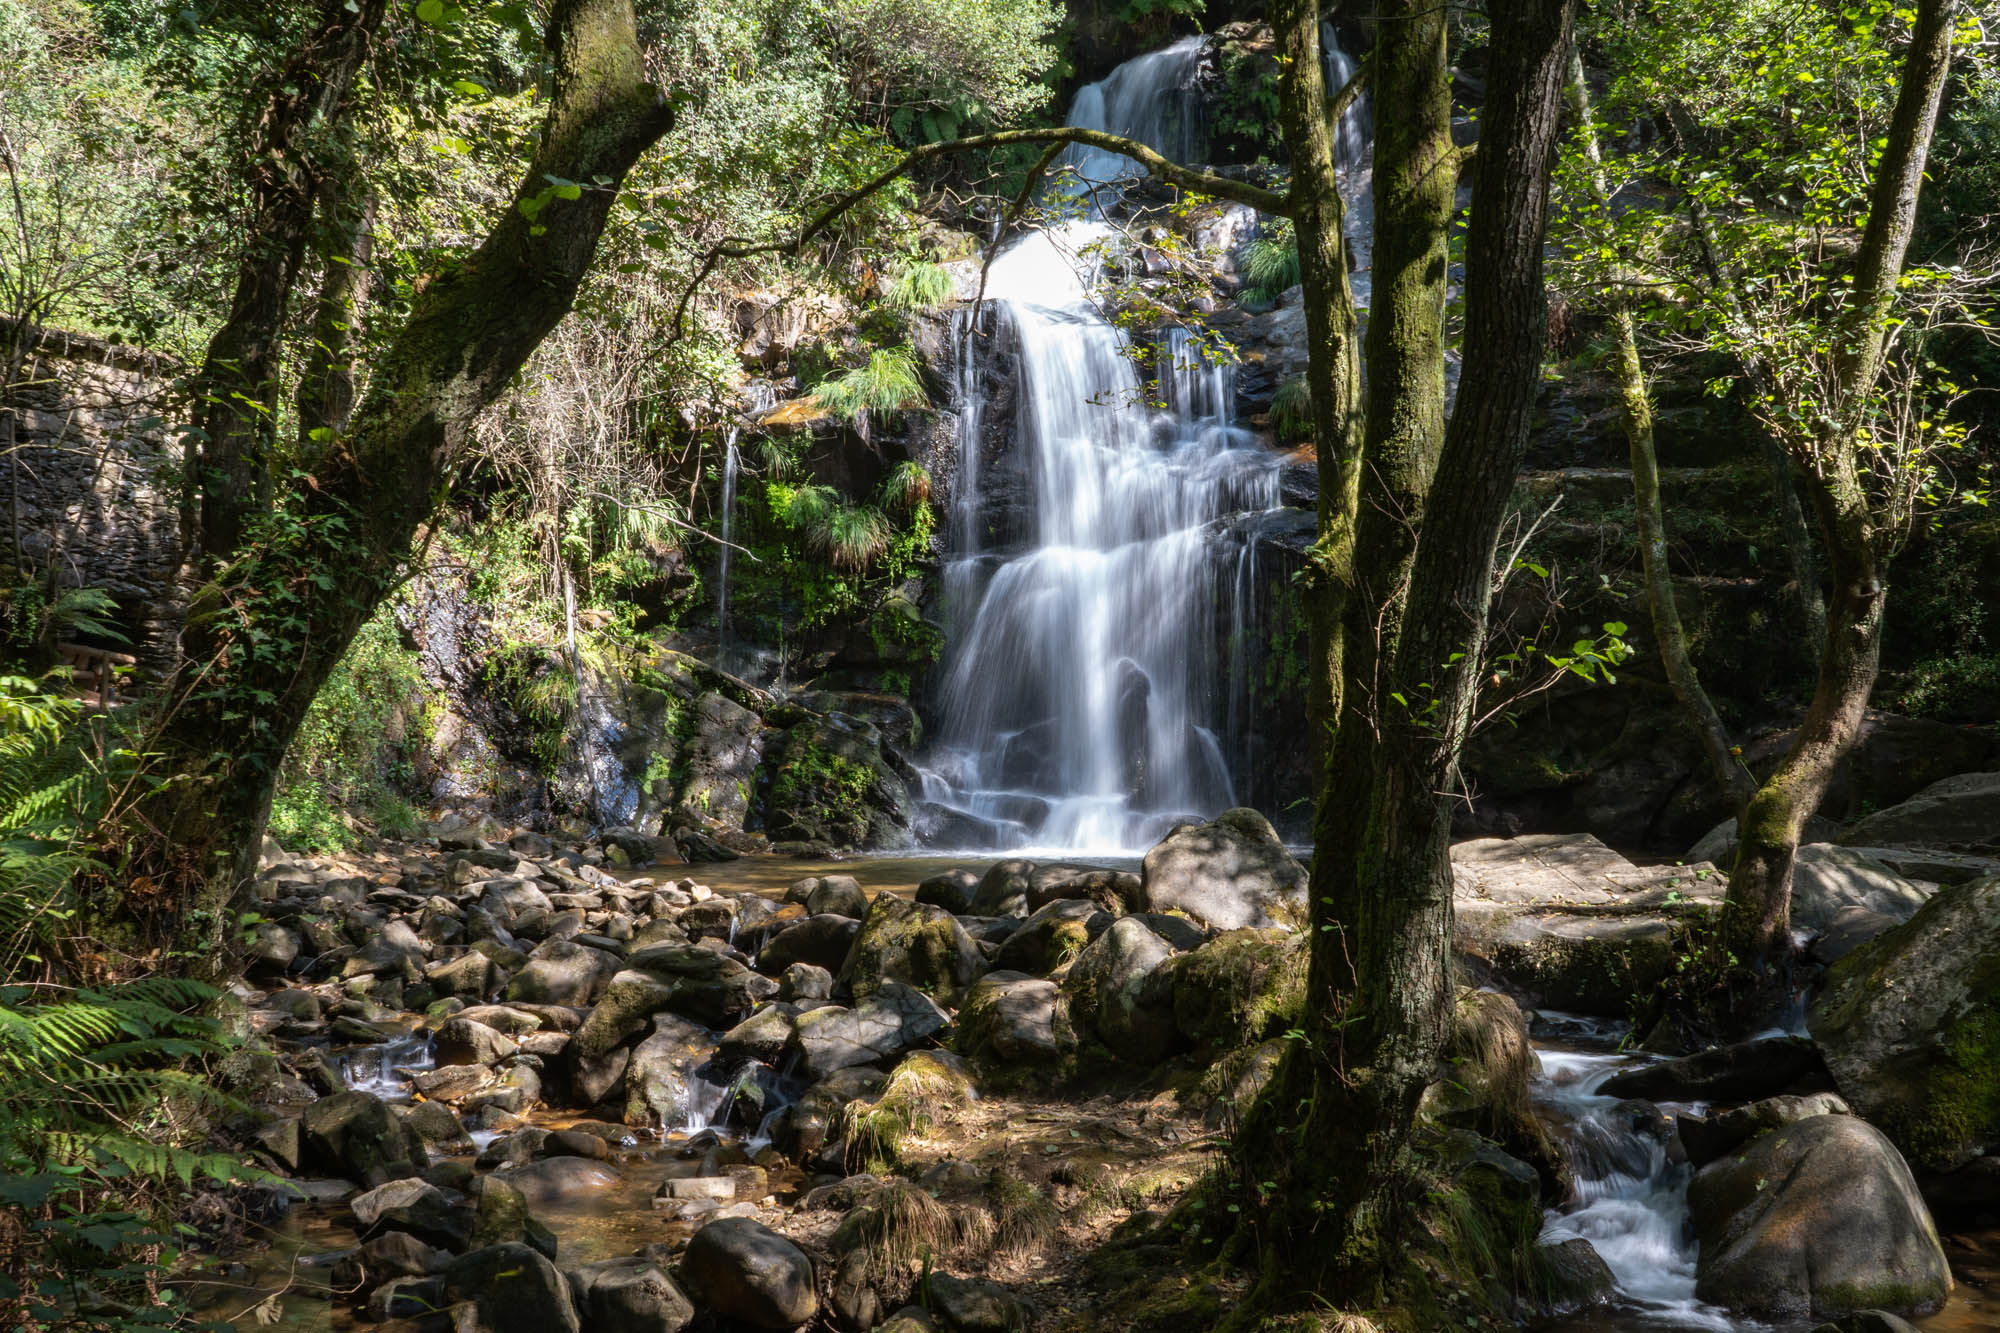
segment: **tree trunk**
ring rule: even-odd
[[[198,462],[190,459],[189,486],[200,503],[187,506],[198,522],[183,539],[196,576],[206,577],[234,553],[270,499],[269,466],[276,431],[282,336],[293,288],[304,258],[326,156],[322,139],[338,132],[349,94],[385,12],[386,0],[327,0],[317,34],[279,75],[263,120],[253,180],[254,206],[229,314],[210,342],[197,381]]]
[[[645,77],[631,0],[559,0],[550,19],[549,40],[555,74],[549,117],[515,199],[473,256],[435,277],[376,363],[366,396],[349,430],[306,485],[194,599],[188,619],[189,664],[174,683],[158,744],[172,781],[150,796],[138,812],[150,827],[135,849],[135,867],[183,902],[216,907],[253,871],[278,765],[321,684],[378,605],[405,577],[414,537],[431,518],[477,418],[570,307],[627,170],[670,127],[671,115]],[[568,199],[546,187],[549,177],[589,183]],[[517,205],[537,200],[532,222]]]
[[[1448,429],[1442,428],[1444,237],[1459,157],[1449,149],[1442,10],[1414,5],[1383,23],[1375,95],[1409,112],[1377,148],[1378,227],[1386,213],[1417,230],[1390,243],[1393,276],[1377,271],[1369,337],[1369,407],[1347,615],[1335,756],[1321,783],[1311,897],[1312,942],[1305,1030],[1246,1119],[1239,1141],[1245,1178],[1256,1192],[1243,1235],[1261,1246],[1262,1284],[1246,1311],[1308,1296],[1367,1304],[1408,1272],[1406,1154],[1421,1094],[1434,1076],[1453,994],[1449,793],[1478,681],[1497,533],[1520,461],[1539,384],[1546,310],[1540,260],[1572,11],[1570,0],[1529,0],[1494,13],[1490,90],[1483,119],[1467,248],[1465,373]],[[1384,304],[1385,275],[1397,296]]]
[[[1869,505],[1859,435],[1886,355],[1889,315],[1915,226],[1917,202],[1951,61],[1958,0],[1921,0],[1886,145],[1876,169],[1869,214],[1836,349],[1835,409],[1820,435],[1787,441],[1799,463],[1826,543],[1834,588],[1813,700],[1783,761],[1752,799],[1742,821],[1724,921],[1724,945],[1737,961],[1764,971],[1789,950],[1790,892],[1798,839],[1855,739],[1879,670],[1880,641],[1886,598],[1883,567],[1897,535],[1883,531]]]
[[[329,247],[320,289],[314,303],[313,326],[297,397],[299,458],[316,460],[327,452],[352,416],[357,388],[354,361],[357,352],[359,325],[370,294],[377,199],[373,188],[364,180],[353,181],[352,197],[348,182],[329,182],[323,193],[319,216],[340,240],[339,248]]]
[[[1647,603],[1663,667],[1689,726],[1693,729],[1714,775],[1739,818],[1756,788],[1693,666],[1673,589],[1655,445],[1652,405],[1637,341],[1636,319],[1628,301],[1612,292],[1610,316],[1615,347],[1622,422],[1627,439]],[[1567,79],[1567,102],[1583,143],[1593,198],[1600,210],[1609,210],[1609,200],[1581,57],[1572,52]]]

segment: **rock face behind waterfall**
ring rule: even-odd
[[[1141,896],[1147,910],[1163,912],[1178,910],[1213,930],[1303,926],[1306,913],[1307,871],[1290,854],[1267,819],[1255,810],[1238,808],[1224,812],[1213,823],[1183,826],[1170,834],[1145,856]]]
[[[1925,1314],[1943,1305],[1952,1287],[1946,1258],[1909,1168],[1879,1131],[1851,1115],[1822,1115],[1797,1122],[1753,1139],[1744,1149],[1703,1169],[1689,1189],[1690,1211],[1700,1243],[1697,1293],[1701,1298],[1763,1319],[1835,1318],[1865,1308]]]
[[[1861,1115],[1880,1126],[1920,1170],[1952,1171],[2000,1148],[2000,876],[1943,888],[1907,922],[1869,942],[1837,963],[1810,1013],[1810,1028],[1842,1093]]]

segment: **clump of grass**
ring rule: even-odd
[[[907,348],[887,348],[874,351],[865,365],[825,379],[811,392],[813,403],[850,423],[860,423],[869,414],[879,415],[923,406],[928,400],[913,356]]]
[[[832,1238],[831,1246],[837,1253],[865,1252],[867,1272],[875,1277],[905,1273],[923,1263],[959,1253],[989,1248],[994,1242],[994,1219],[984,1208],[946,1204],[911,1182],[889,1179],[849,1211]]]
[[[933,491],[933,480],[928,470],[914,460],[906,460],[898,464],[884,483],[883,494],[886,503],[907,511],[916,509],[930,502]]]
[[[1240,269],[1244,285],[1242,296],[1245,301],[1263,304],[1273,303],[1287,290],[1301,282],[1301,264],[1296,238],[1287,224],[1271,237],[1252,240],[1244,248]]]
[[[850,1168],[880,1172],[891,1170],[902,1160],[905,1139],[924,1134],[954,1109],[968,1104],[976,1097],[970,1079],[955,1057],[943,1052],[922,1051],[909,1056],[893,1071],[875,1100],[850,1102],[842,1114]]]
[[[994,1228],[993,1244],[997,1250],[1017,1254],[1038,1248],[1055,1236],[1061,1225],[1060,1212],[1040,1189],[1003,1166],[994,1168],[989,1176],[985,1193]]]
[[[883,291],[881,303],[887,309],[903,312],[913,312],[933,308],[952,300],[957,285],[950,272],[940,265],[919,261],[913,261],[903,265]]]
[[[1312,406],[1310,386],[1304,376],[1295,376],[1281,385],[1273,398],[1269,414],[1272,426],[1281,442],[1294,443],[1310,438],[1312,431]]]

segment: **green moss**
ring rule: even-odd
[[[770,796],[771,807],[782,814],[786,837],[828,841],[839,846],[855,846],[866,840],[873,821],[866,795],[874,779],[870,769],[808,741],[793,748],[776,772]]]
[[[1200,1044],[1217,1051],[1242,1049],[1299,1024],[1303,1012],[1308,955],[1303,933],[1246,929],[1224,933],[1195,951],[1173,960],[1175,1018],[1184,1033]]]

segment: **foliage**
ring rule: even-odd
[[[851,423],[864,421],[869,414],[882,415],[920,406],[928,400],[912,353],[906,348],[875,349],[866,364],[825,380],[812,391],[813,402]]]
[[[929,503],[932,495],[933,481],[927,469],[914,460],[904,460],[893,469],[883,488],[884,497],[892,506],[907,511],[912,511]]]
[[[201,1075],[200,1065],[229,1053],[234,1044],[216,1020],[199,1012],[217,996],[206,984],[164,976],[127,980],[104,975],[82,889],[108,872],[92,845],[122,790],[130,786],[136,756],[117,747],[105,723],[84,718],[75,701],[48,693],[36,681],[0,678],[0,977],[0,1220],[10,1242],[0,1260],[0,1314],[10,1324],[49,1328],[152,1328],[174,1322],[178,1297],[159,1291],[158,1278],[177,1261],[176,1239],[162,1223],[171,1197],[197,1182],[260,1178],[233,1152],[217,1152],[199,1142],[208,1124],[233,1104]]]
[[[956,283],[950,271],[941,265],[918,261],[911,261],[903,265],[883,292],[881,304],[891,310],[908,312],[925,310],[939,306],[951,300],[956,290]]]
[[[1294,443],[1309,440],[1312,435],[1312,410],[1310,385],[1307,377],[1300,375],[1288,379],[1274,394],[1269,412],[1272,427],[1281,442]]]
[[[284,760],[269,822],[272,836],[289,849],[304,851],[342,850],[354,844],[357,819],[388,836],[411,837],[418,831],[416,813],[400,792],[408,780],[410,750],[421,743],[421,701],[424,681],[413,651],[402,643],[394,622],[394,605],[386,605],[362,629],[313,702]]]
[[[1292,233],[1290,222],[1282,223],[1274,236],[1255,238],[1244,247],[1240,268],[1244,287],[1242,298],[1247,303],[1266,305],[1275,303],[1284,291],[1301,283],[1300,262],[1296,237]]]

